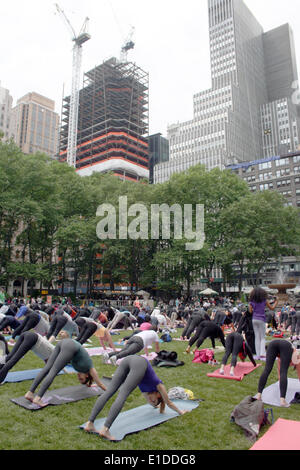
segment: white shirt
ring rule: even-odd
[[[160,315],[160,309],[156,308],[152,311],[151,316],[157,317],[155,316]]]
[[[3,305],[0,309],[0,313],[2,314],[6,314],[9,309],[9,306],[5,305]]]
[[[159,342],[159,338],[157,334],[154,330],[146,330],[134,335],[142,338],[144,344],[144,348],[148,348],[153,342]]]
[[[39,321],[37,325],[33,328],[34,331],[42,336],[46,336],[49,330],[50,326],[49,322],[47,321],[41,316]]]
[[[47,360],[49,358],[55,347],[54,345],[49,342],[46,338],[38,334],[38,339],[36,343],[31,349],[35,354],[43,360]]]

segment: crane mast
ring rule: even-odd
[[[82,61],[82,45],[92,37],[87,32],[87,27],[89,18],[86,18],[79,34],[76,35],[75,31],[64,12],[59,6],[58,4],[55,4],[57,10],[60,14],[71,31],[72,35],[72,40],[74,43],[73,49],[72,72],[72,83],[70,99],[68,132],[67,155],[67,163],[71,166],[75,168],[76,166],[77,140],[78,119],[79,105],[80,78]]]

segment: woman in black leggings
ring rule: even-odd
[[[300,334],[300,309],[298,306],[296,311],[295,318],[296,316],[295,323],[295,333],[298,337]]]
[[[259,380],[257,398],[261,400],[263,390],[267,382],[269,376],[273,368],[276,358],[278,358],[277,364],[280,390],[280,402],[282,407],[289,407],[289,405],[286,401],[286,396],[288,380],[287,379],[288,369],[290,365],[294,365],[296,367],[299,379],[300,381],[300,351],[295,349],[289,341],[279,339],[271,341],[267,348],[265,368]]]
[[[107,391],[98,398],[92,410],[89,420],[86,425],[85,430],[88,432],[97,432],[94,423],[97,416],[111,397],[119,390],[118,396],[109,411],[103,427],[99,432],[100,436],[104,437],[110,440],[114,440],[109,431],[111,426],[117,417],[124,405],[127,398],[134,390],[138,385],[146,400],[155,408],[160,405],[160,411],[162,414],[166,405],[181,415],[188,411],[183,410],[179,410],[169,398],[165,387],[162,382],[157,376],[150,363],[144,357],[132,355],[125,358],[119,366],[112,379]]]
[[[79,333],[76,339],[76,341],[80,342],[80,344],[84,344],[97,330],[98,326],[97,322],[85,317],[78,317],[75,321],[75,322],[78,326],[79,330]]]
[[[238,355],[243,362],[246,358],[248,356],[255,368],[256,367],[256,363],[254,359],[250,348],[247,343],[244,339],[242,335],[236,332],[233,332],[226,337],[225,344],[225,353],[222,360],[220,369],[219,373],[224,376],[224,369],[226,365],[230,355],[232,354],[230,373],[231,376],[234,376],[234,369],[237,364]]]
[[[90,357],[87,352],[80,343],[72,339],[62,339],[56,346],[45,366],[37,376],[28,392],[26,393],[25,398],[42,407],[48,405],[42,401],[42,397],[48,389],[59,372],[69,363],[70,363],[77,372],[79,382],[90,387],[94,380],[98,386],[104,390],[106,390],[106,388],[99,378],[96,370]],[[34,396],[35,390],[43,380],[38,395]]]
[[[6,356],[5,361],[0,367],[0,384],[4,381],[9,370],[13,368],[17,362],[23,358],[27,352],[31,350],[40,358],[46,363],[48,359],[54,350],[54,346],[44,337],[33,331],[26,331],[19,336],[18,339],[11,352],[8,352]]]
[[[55,340],[57,336],[60,332],[62,330],[66,331],[69,337],[72,337],[73,333],[78,335],[79,331],[78,326],[72,319],[70,315],[61,309],[56,311],[52,319],[49,330],[47,334],[47,338],[51,343]]]
[[[202,311],[197,311],[192,314],[189,318],[187,324],[182,333],[181,339],[183,340],[186,339],[190,339],[190,337],[193,332],[202,322],[206,320],[210,320],[209,316],[204,310]]]
[[[194,336],[190,339],[188,347],[185,352],[189,354],[192,346],[197,340],[196,349],[198,349],[207,338],[210,338],[212,343],[212,347],[215,348],[215,338],[219,338],[223,346],[225,347],[225,339],[224,334],[221,328],[212,321],[203,321],[199,326],[196,331]]]
[[[7,328],[14,330],[20,326],[21,324],[21,322],[15,318],[16,317],[9,315],[7,315],[1,320],[0,325],[0,331],[2,331],[6,329]]]
[[[12,339],[14,339],[18,336],[19,336],[23,333],[32,329],[39,323],[40,319],[40,315],[36,312],[32,310],[28,309],[24,319],[21,323],[14,331],[12,335]]]

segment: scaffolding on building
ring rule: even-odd
[[[78,126],[77,137],[77,157],[76,166],[77,170],[111,159],[122,159],[134,165],[132,169],[140,167],[148,170],[149,160],[148,135],[149,131],[149,114],[148,101],[149,79],[148,74],[135,64],[130,62],[121,63],[116,58],[112,58],[84,74],[83,87],[80,91],[79,100]],[[65,161],[67,156],[68,128],[70,109],[70,97],[65,97],[63,101],[62,122],[60,141],[60,160]],[[115,169],[115,173],[120,176],[137,179],[138,172],[133,172]]]

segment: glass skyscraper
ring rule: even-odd
[[[298,78],[293,37],[289,24],[265,33],[262,27],[242,0],[208,0],[209,29],[212,85],[210,89],[197,93],[193,98],[193,119],[187,122],[174,124],[168,127],[168,137],[170,145],[170,161],[154,166],[154,183],[166,181],[173,173],[183,171],[191,166],[201,163],[209,169],[216,167],[223,169],[228,165],[294,151],[299,147],[299,106],[293,102],[293,96]]]

